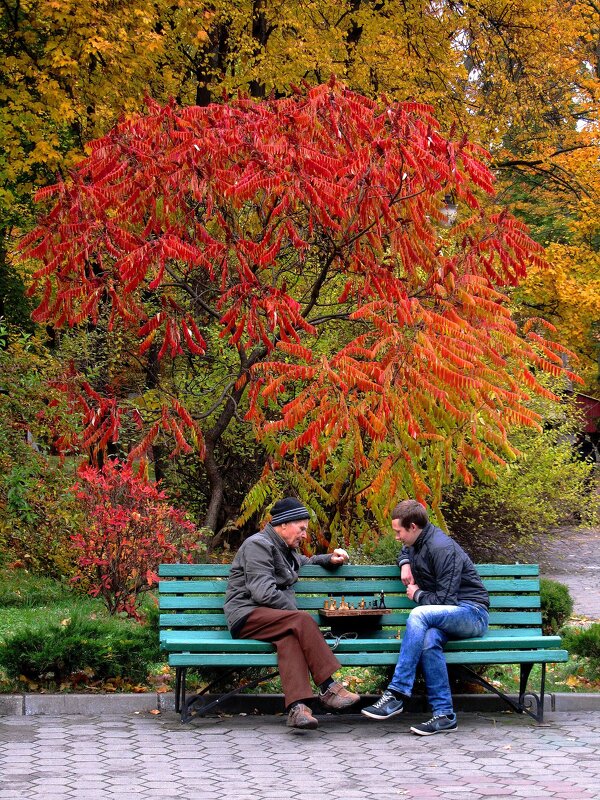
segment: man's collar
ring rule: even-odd
[[[425,527],[421,531],[415,541],[413,545],[417,550],[420,549],[426,538],[428,538],[429,534],[433,527],[431,522],[429,520]]]
[[[266,524],[263,530],[285,551],[290,552],[295,552],[294,548],[289,547],[289,546],[270,523],[266,523]]]

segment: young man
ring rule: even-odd
[[[297,499],[289,497],[276,502],[272,509],[272,518],[265,528],[244,541],[232,563],[224,609],[230,631],[234,638],[251,638],[272,642],[277,650],[278,664],[288,714],[287,725],[296,728],[315,729],[319,723],[307,705],[313,694],[309,679],[309,672],[319,687],[319,700],[325,707],[336,710],[352,705],[360,699],[359,695],[348,691],[330,676],[341,667],[313,618],[306,612],[297,609],[293,587],[297,580],[300,566],[311,563],[333,569],[349,560],[345,550],[337,549],[332,553],[309,558],[297,552],[297,548],[307,536],[309,512]]]
[[[398,559],[402,581],[406,587],[407,596],[418,605],[409,614],[396,668],[387,690],[373,705],[362,709],[362,714],[376,720],[388,719],[402,712],[405,698],[410,697],[418,665],[422,667],[429,701],[434,715],[428,722],[410,727],[413,733],[424,736],[456,730],[457,722],[454,711],[443,647],[449,639],[478,637],[485,634],[488,624],[489,596],[471,560],[458,544],[429,522],[427,513],[416,500],[407,500],[397,504],[392,513],[392,527],[403,547]]]

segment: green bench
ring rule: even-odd
[[[166,564],[159,567],[160,647],[168,653],[169,663],[176,671],[176,709],[185,723],[194,713],[204,714],[245,688],[252,688],[276,674],[277,657],[271,644],[249,639],[231,639],[222,610],[229,566],[209,564]],[[538,722],[543,722],[546,664],[567,661],[569,653],[561,648],[560,636],[543,636],[541,626],[539,570],[537,565],[511,565],[483,564],[477,567],[490,596],[490,628],[483,638],[449,641],[445,647],[446,661],[467,671],[471,679],[502,698],[515,712],[527,714]],[[379,617],[380,627],[331,637],[336,655],[343,666],[395,666],[402,633],[409,611],[415,605],[407,597],[396,566],[348,565],[332,572],[316,566],[304,566],[295,587],[298,607],[312,614],[324,630],[331,629],[331,618],[325,619],[319,612],[330,597],[358,604],[363,597],[368,605],[383,592],[388,613]],[[189,668],[226,670],[231,674],[250,667],[275,669],[214,699],[206,701],[218,681],[207,686],[198,694],[186,698],[186,672]],[[510,698],[471,668],[493,664],[520,664],[520,686],[518,699]],[[535,664],[541,664],[541,679],[538,693],[527,690],[530,673]]]

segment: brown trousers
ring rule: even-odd
[[[313,692],[309,679],[309,672],[318,686],[340,668],[340,664],[325,640],[317,624],[307,612],[282,610],[265,607],[261,607],[251,612],[239,634],[240,638],[251,638],[274,643],[277,652],[279,669],[286,707],[294,702],[312,697]]]

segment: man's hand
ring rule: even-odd
[[[336,548],[331,555],[331,564],[338,566],[349,562],[349,555],[345,550],[340,548]]]
[[[419,587],[416,583],[412,582],[407,585],[406,591],[407,597],[411,600],[413,600],[415,592],[416,593],[419,589]]]
[[[403,584],[408,587],[409,585],[414,583],[414,580],[411,569],[410,564],[402,564],[401,571],[401,579]]]

